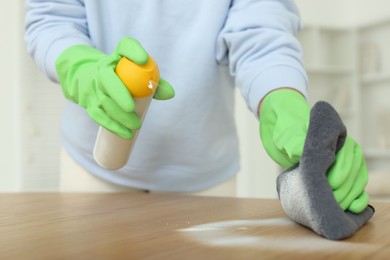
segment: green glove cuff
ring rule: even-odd
[[[298,163],[302,154],[304,144],[308,127],[310,115],[310,108],[305,98],[299,93],[290,89],[280,89],[270,93],[264,98],[260,112],[260,136],[264,147],[269,156],[278,164],[287,169]]]
[[[96,72],[94,66],[91,66],[92,63],[95,63],[107,57],[104,53],[88,45],[76,45],[68,48],[63,51],[56,61],[56,69],[59,80],[60,81],[63,93],[66,98],[86,108],[87,104],[86,96],[89,89],[86,89],[84,93],[76,84],[75,79],[86,78],[83,74],[87,74],[93,73],[95,77]]]

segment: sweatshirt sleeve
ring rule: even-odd
[[[218,38],[217,47],[217,60],[222,64],[228,64],[230,73],[235,79],[235,83],[239,88],[251,111],[257,116],[258,104],[268,92],[281,87],[290,87],[296,89],[305,95],[307,91],[307,76],[303,66],[301,47],[295,35],[300,28],[300,19],[298,11],[294,3],[289,0],[233,0],[228,16]]]
[[[55,67],[55,61],[65,48],[75,45],[82,44],[92,45],[88,31],[84,4],[84,0],[57,0],[53,1],[33,0],[26,0],[25,36],[29,52],[40,69],[53,81],[58,82],[58,79]]]

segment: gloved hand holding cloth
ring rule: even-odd
[[[124,37],[118,44],[116,48],[110,56],[88,45],[80,45],[72,46],[63,51],[56,62],[56,68],[63,92],[66,98],[82,106],[93,120],[113,133],[125,139],[132,139],[134,130],[141,128],[141,122],[135,112],[135,103],[129,91],[115,73],[115,67],[121,58],[125,57],[139,65],[147,64],[149,56],[139,42],[132,38],[128,37]],[[174,91],[171,85],[166,81],[160,77],[159,85],[153,97],[160,100],[171,99],[174,95]]]
[[[368,195],[364,190],[368,180],[367,169],[361,147],[350,137],[345,135],[342,143],[338,142],[338,149],[331,146],[345,128],[334,109],[327,105],[320,105],[325,109],[316,109],[315,113],[311,115],[311,110],[305,98],[299,93],[290,89],[281,89],[270,93],[263,100],[260,111],[260,134],[265,149],[272,159],[284,168],[289,169],[278,177],[278,193],[282,202],[296,200],[299,205],[299,198],[281,198],[280,186],[291,189],[291,185],[282,185],[280,181],[295,183],[297,178],[303,178],[298,183],[309,185],[315,176],[305,176],[306,173],[297,170],[299,163],[305,161],[305,166],[302,170],[309,168],[313,171],[311,162],[323,165],[323,181],[320,185],[325,185],[324,190],[329,190],[330,204],[334,201],[338,208],[352,214],[364,213],[368,207]],[[308,208],[298,213],[294,211],[294,220],[311,228],[322,235],[327,236],[312,224],[301,220],[314,217],[301,215],[313,214]],[[302,186],[293,188],[295,191],[301,189],[297,194],[283,192],[283,196],[299,196],[315,189],[322,190],[317,187],[308,187]],[[305,207],[311,207],[315,204],[321,204],[319,199],[316,203],[316,197],[326,196],[315,192],[311,194],[312,200]],[[333,116],[326,122],[317,122],[324,116],[320,113],[328,113]],[[315,143],[321,154],[317,156],[309,153],[316,153],[308,145]],[[319,123],[323,124],[314,131],[310,128],[316,127]],[[324,156],[325,160],[317,160],[318,156]],[[310,138],[307,136],[309,128],[312,133]],[[329,238],[333,238],[340,235],[331,234]],[[327,207],[327,205],[315,205],[315,207]],[[294,171],[298,171],[296,174],[287,175]],[[306,139],[317,139],[323,139],[314,141]],[[328,225],[324,228],[334,228]],[[317,170],[321,173],[321,166]],[[340,236],[346,236],[347,232]],[[329,129],[328,133],[322,134]],[[332,136],[332,132],[337,133]],[[323,216],[313,216],[318,218]],[[366,215],[364,220],[368,220]],[[355,230],[357,225],[354,223]]]

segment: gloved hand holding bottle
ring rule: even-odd
[[[160,77],[157,65],[144,49],[139,42],[132,38],[124,37],[111,55],[107,55],[87,45],[74,46],[65,50],[57,60],[56,65],[64,96],[85,108],[90,117],[100,125],[93,152],[95,160],[101,167],[112,170],[119,169],[127,163],[143,120],[152,98],[163,100],[173,98],[174,91],[170,84]]]
[[[302,154],[305,141],[310,118],[310,108],[305,98],[299,93],[291,89],[279,89],[268,94],[263,100],[260,109],[260,134],[263,145],[266,151],[273,160],[285,169],[292,167],[299,162]],[[368,174],[364,156],[360,147],[353,139],[348,136],[342,148],[337,154],[335,162],[329,170],[327,176],[330,186],[332,187],[335,198],[342,209],[356,213],[360,213],[367,207],[369,198],[367,194],[364,190],[368,180]]]
[[[148,54],[137,40],[129,37],[124,37],[118,44],[116,48],[110,56],[88,45],[79,45],[70,47],[64,51],[56,61],[56,68],[63,92],[66,98],[78,104],[83,107],[91,118],[100,125],[124,139],[132,139],[134,130],[141,128],[141,121],[135,113],[135,104],[131,94],[116,74],[115,68],[120,59],[124,57],[137,64],[141,65],[147,63],[149,58]],[[174,95],[174,91],[171,85],[161,77],[157,89],[153,97],[160,100],[171,99]]]

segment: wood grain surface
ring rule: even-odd
[[[372,202],[377,211],[372,220],[351,238],[340,241],[330,241],[318,236],[311,231],[290,221],[282,210],[278,200],[200,197],[168,194],[127,193],[103,194],[29,193],[20,194],[0,194],[0,259],[7,259],[275,259],[387,259],[390,255],[390,204],[383,202]]]

